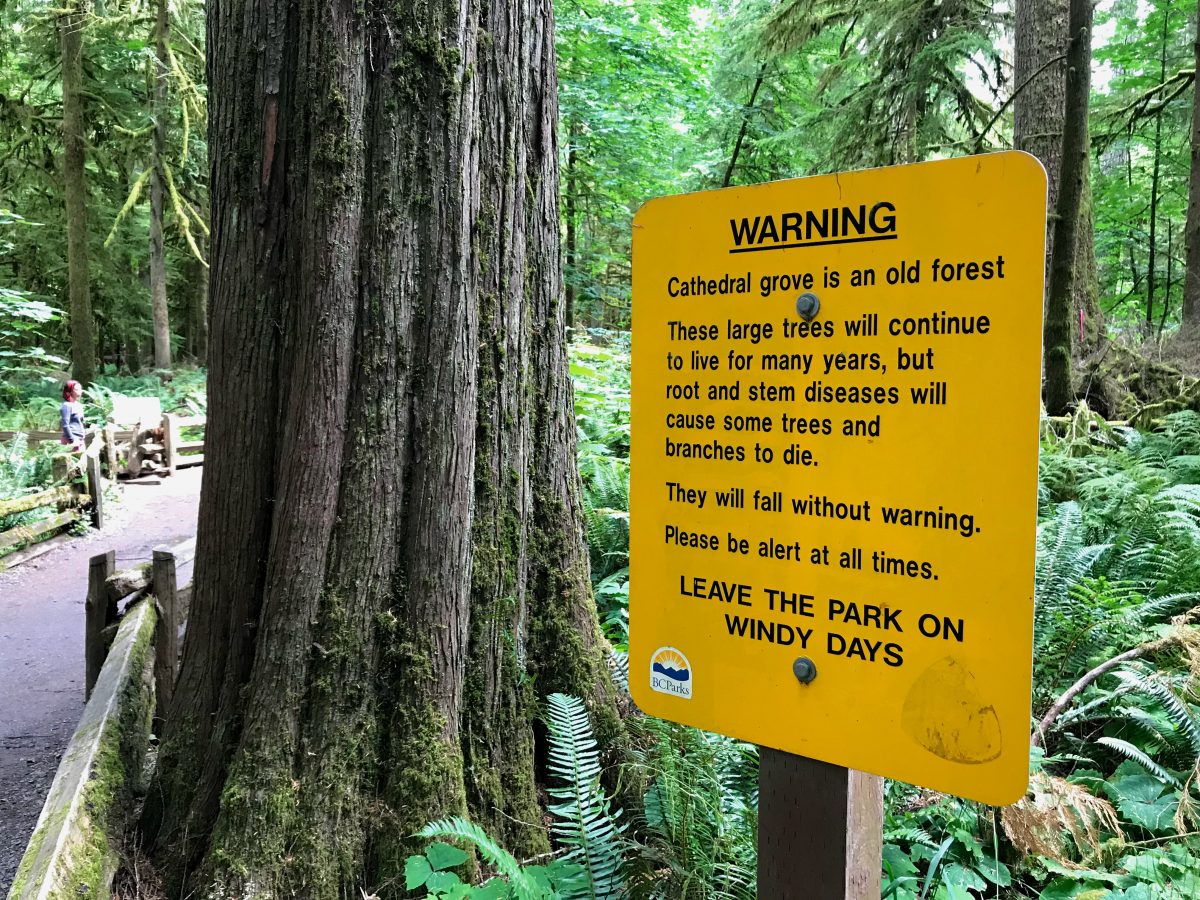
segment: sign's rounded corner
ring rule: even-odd
[[[1016,160],[1021,160],[1023,164],[1031,165],[1035,172],[1039,173],[1042,181],[1048,183],[1048,176],[1047,171],[1043,163],[1038,157],[1027,151],[1016,149],[1003,151],[1004,155]]]
[[[988,801],[990,805],[1001,807],[1011,806],[1024,798],[1029,789],[1028,763],[1026,761],[1025,773],[1009,782],[1007,779],[999,785],[999,791],[994,801]]]
[[[640,680],[635,679],[631,677],[628,682],[628,686],[630,697],[639,711],[646,715],[657,715],[649,709],[647,701],[652,699],[649,695],[654,692],[649,690],[648,686],[642,684]]]
[[[637,209],[634,213],[632,219],[632,228],[636,229],[645,227],[645,222],[641,221],[647,216],[651,207],[656,207],[671,199],[670,196],[656,196],[645,200]]]

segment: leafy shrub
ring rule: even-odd
[[[419,833],[424,838],[452,838],[475,849],[494,876],[477,885],[464,883],[454,869],[469,862],[468,853],[444,843],[432,843],[422,855],[411,857],[405,862],[406,889],[424,889],[431,898],[486,898],[492,900],[609,900],[623,892],[625,844],[621,837],[620,812],[614,811],[600,781],[601,772],[597,746],[583,700],[563,694],[552,694],[547,698],[548,758],[552,782],[549,788],[552,835],[563,851],[545,865],[523,865],[474,823],[459,817],[433,822]]]
[[[58,444],[44,443],[34,450],[28,447],[25,436],[19,433],[5,445],[0,444],[0,500],[14,499],[43,490],[52,484],[52,459],[62,449]],[[0,516],[0,531],[36,521],[55,513],[54,507],[45,507],[6,516]]]
[[[1044,435],[1040,466],[1035,592],[1033,713],[1036,725],[1081,678],[1085,683],[1036,736],[1030,792],[1017,806],[1002,810],[900,784],[887,784],[883,895],[900,900],[1000,897],[1172,900],[1199,896],[1196,829],[1200,813],[1200,721],[1195,691],[1200,675],[1200,414],[1176,412],[1150,433],[1110,426],[1082,408],[1063,433]],[[674,724],[642,717],[631,722],[638,748],[630,765],[631,777],[647,786],[642,813],[632,821],[629,895],[636,897],[752,897],[757,834],[757,750],[750,746]],[[582,476],[594,589],[605,632],[620,651],[628,642],[628,484],[629,394],[627,337],[588,333],[587,342],[571,345]],[[627,670],[627,661],[618,654],[617,675]]]

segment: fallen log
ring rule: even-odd
[[[36,542],[56,533],[57,531],[74,523],[79,515],[73,511],[66,511],[50,518],[36,522],[26,526],[18,526],[0,534],[0,556],[22,545]]]
[[[0,500],[0,518],[18,513],[24,512],[44,506],[59,505],[76,505],[79,496],[71,485],[64,485],[34,494],[6,500]]]
[[[49,538],[23,550],[15,552],[0,559],[0,571],[7,571],[41,556],[51,551],[70,540],[72,536],[63,534]]]

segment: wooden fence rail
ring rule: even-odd
[[[56,507],[55,515],[33,522],[12,527],[0,532],[0,568],[8,568],[41,554],[54,545],[46,543],[85,516],[96,527],[102,527],[104,520],[103,482],[100,467],[101,437],[95,430],[87,432],[83,456],[70,461],[66,456],[55,459],[55,473],[62,484],[34,493],[0,501],[0,518],[47,507]]]
[[[151,428],[140,422],[131,429],[122,429],[110,423],[102,428],[91,428],[85,433],[84,452],[74,460],[80,472],[72,477],[68,472],[68,455],[62,455],[58,479],[70,481],[33,494],[0,500],[0,518],[44,507],[56,506],[56,515],[0,532],[0,569],[11,567],[41,554],[52,548],[50,541],[87,514],[96,528],[104,527],[103,470],[106,466],[110,480],[122,475],[135,478],[148,473],[172,475],[180,468],[203,464],[204,440],[183,439],[184,429],[204,429],[206,416],[179,416],[168,412],[156,427]],[[60,432],[23,432],[30,444],[60,439]],[[19,432],[0,432],[0,443],[10,442]]]
[[[94,555],[90,560],[88,593],[85,604],[85,693],[90,697],[121,619],[121,602],[128,610],[143,596],[153,596],[158,612],[155,636],[155,665],[156,715],[161,718],[172,695],[178,668],[180,630],[186,621],[190,605],[192,586],[190,580],[181,586],[178,582],[178,570],[195,558],[195,538],[171,547],[156,547],[149,562],[127,570],[115,571],[115,551]]]
[[[182,416],[168,412],[159,418],[139,420],[131,425],[122,426],[110,423],[99,429],[89,430],[88,442],[97,441],[96,458],[102,460],[110,478],[121,476],[136,478],[146,474],[172,475],[180,468],[203,464],[204,439],[191,438],[184,440],[183,429],[205,429],[206,415]],[[59,442],[61,431],[27,431],[0,431],[0,443],[8,443],[19,434],[24,434],[30,447],[48,441]]]

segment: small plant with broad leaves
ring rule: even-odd
[[[409,857],[405,866],[405,886],[408,891],[424,891],[426,897],[447,900],[470,898],[477,900],[550,900],[563,896],[569,885],[579,880],[579,867],[562,859],[553,860],[547,865],[522,865],[475,824],[459,817],[429,823],[419,834],[426,838],[451,838],[472,847],[495,874],[480,884],[464,883],[456,869],[462,869],[471,859],[469,854],[458,847],[439,841],[430,844],[423,854]]]
[[[552,781],[547,790],[550,796],[551,834],[561,850],[548,863],[523,865],[474,822],[458,817],[432,822],[418,834],[426,839],[447,838],[472,847],[492,876],[477,884],[463,882],[460,873],[471,860],[468,852],[443,842],[431,843],[422,855],[409,857],[405,867],[406,888],[410,891],[424,891],[428,898],[485,898],[495,900],[609,900],[621,895],[624,888],[625,845],[620,811],[614,810],[600,781],[601,771],[598,749],[583,700],[563,694],[549,695],[545,716],[548,733],[548,765]]]

